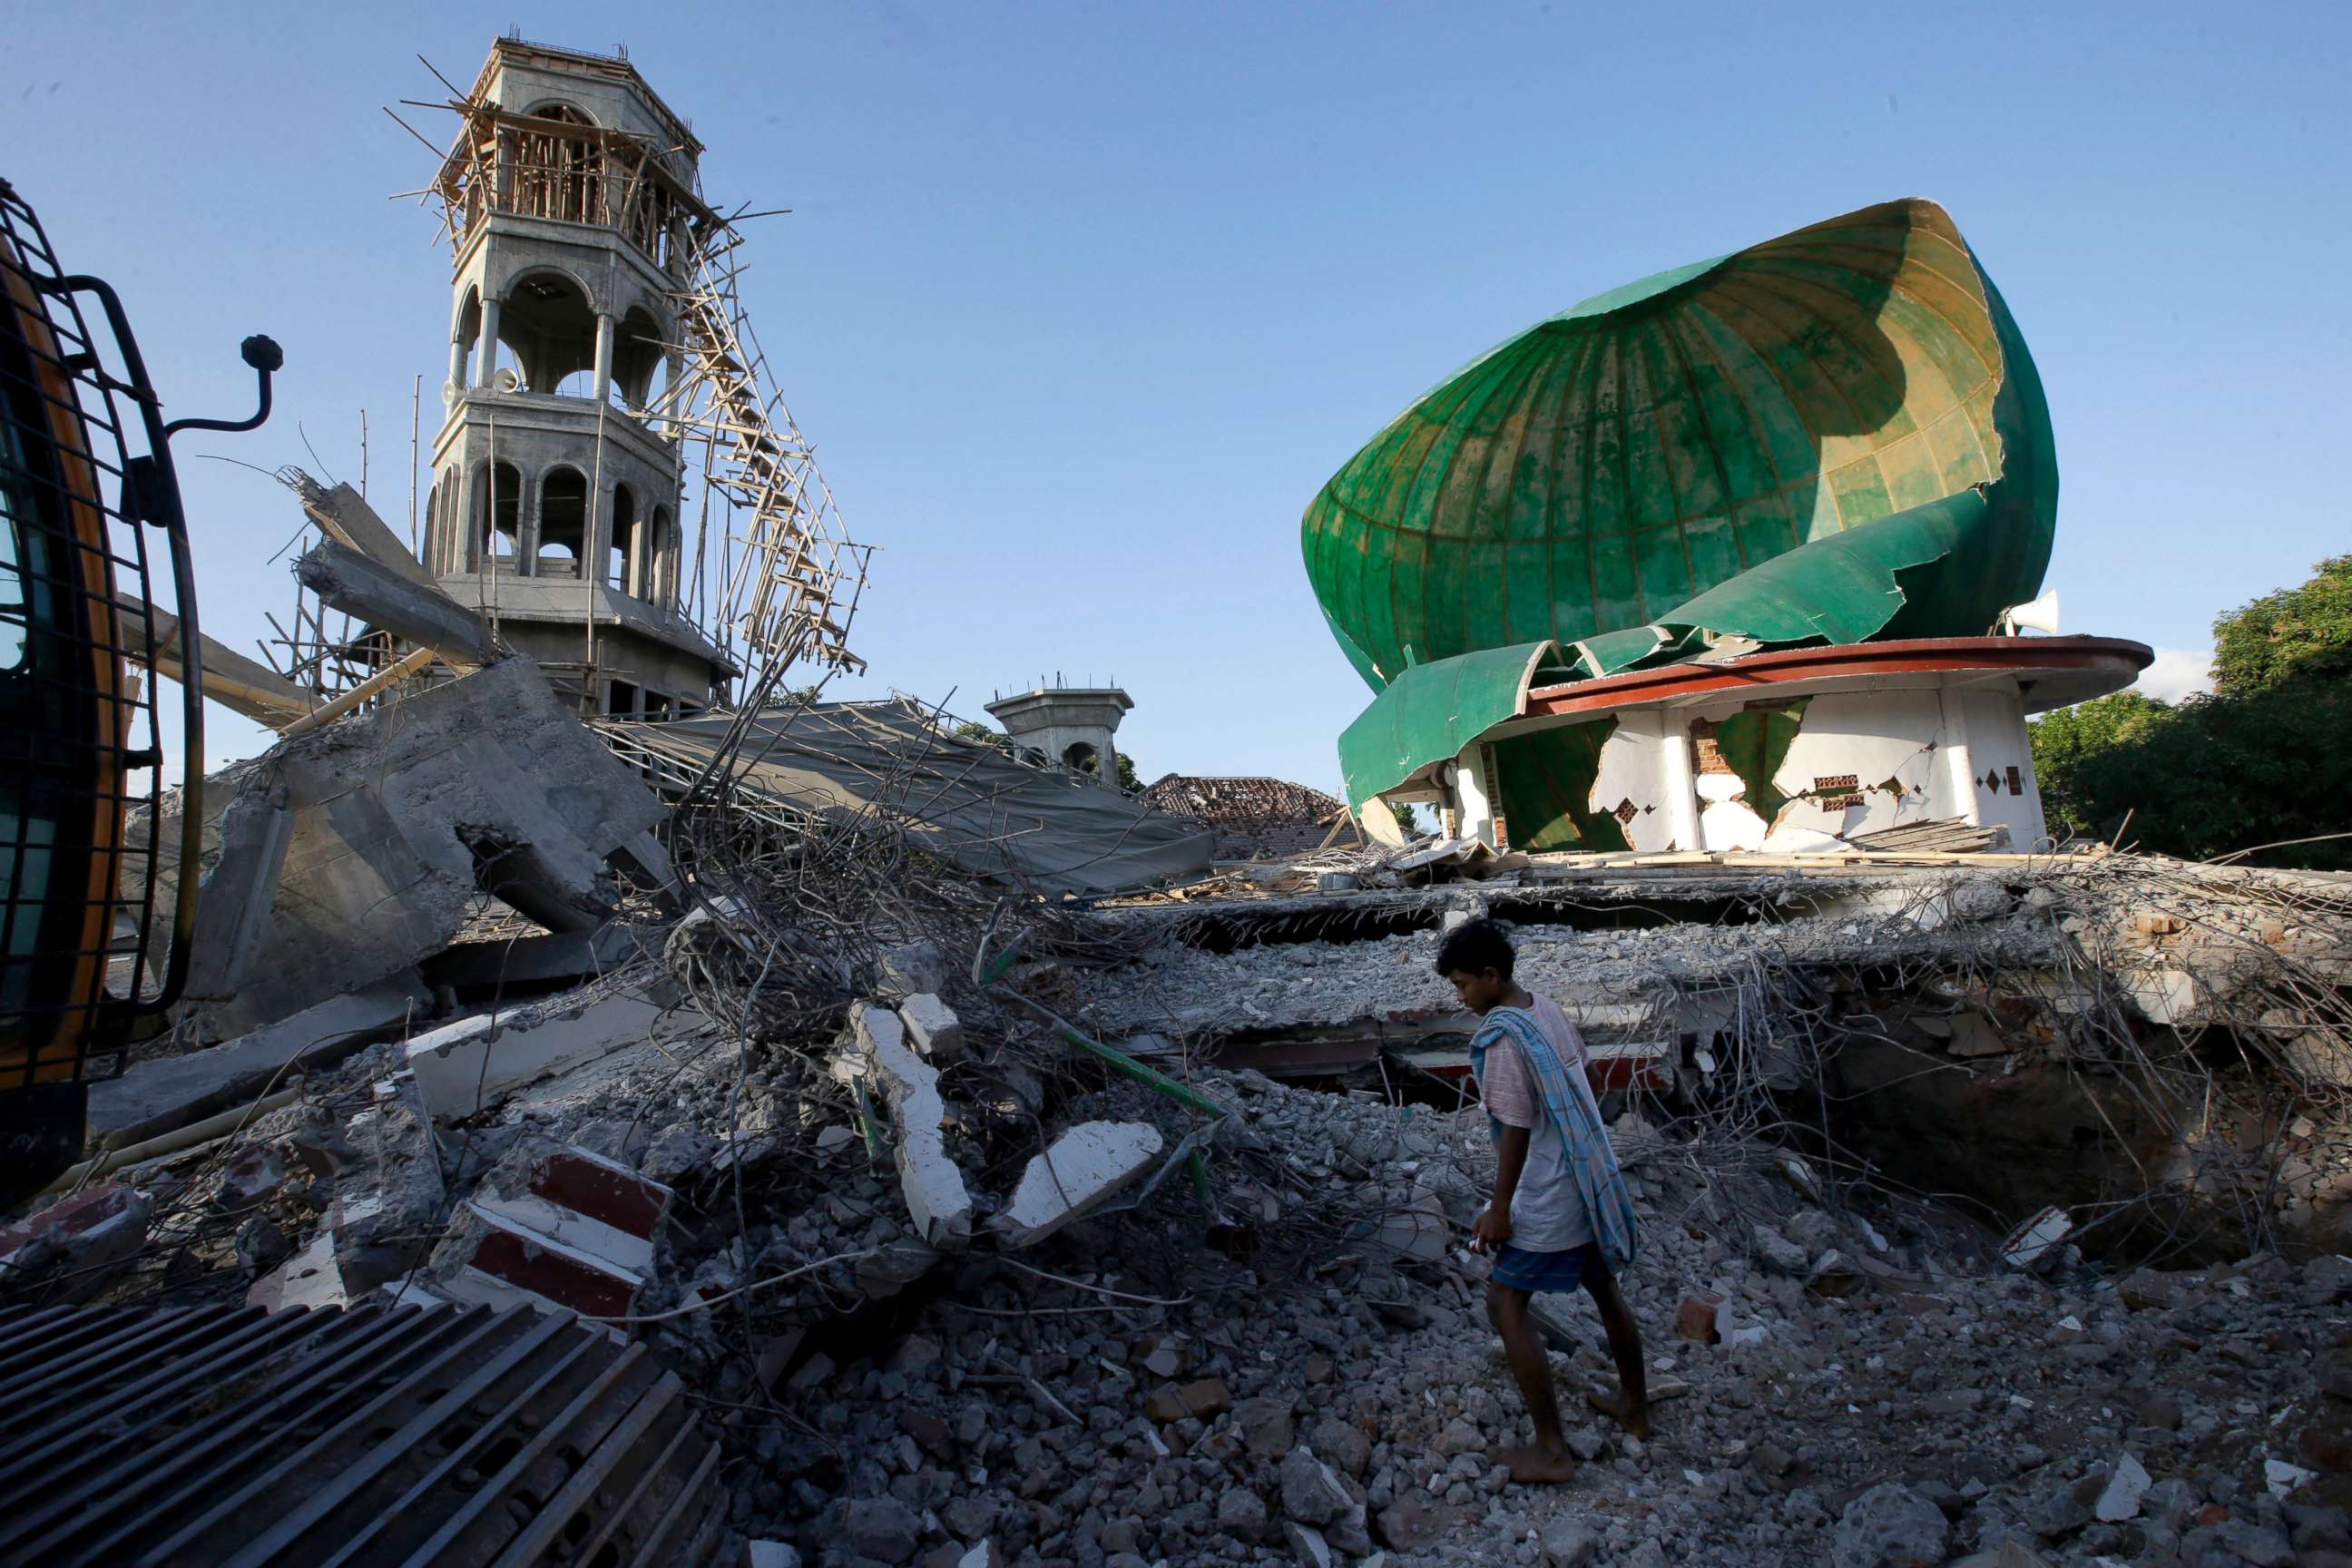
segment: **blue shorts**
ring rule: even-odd
[[[1494,1282],[1517,1289],[1530,1292],[1549,1291],[1563,1292],[1580,1289],[1612,1278],[1596,1242],[1559,1251],[1529,1251],[1506,1243],[1496,1258],[1492,1273]]]

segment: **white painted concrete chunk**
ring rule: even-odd
[[[2041,1211],[2013,1231],[2001,1246],[2000,1256],[2011,1267],[2021,1269],[2031,1268],[2042,1261],[2045,1253],[2064,1240],[2073,1231],[2073,1222],[2066,1211],[2052,1205]]]
[[[972,1205],[960,1168],[946,1151],[942,1128],[944,1108],[937,1089],[938,1072],[908,1047],[905,1029],[898,1016],[884,1007],[864,1004],[853,1011],[853,1026],[860,1052],[869,1066],[866,1077],[887,1104],[898,1131],[894,1159],[900,1176],[903,1196],[918,1236],[931,1247],[953,1247],[969,1244]]]
[[[1142,1174],[1160,1152],[1163,1142],[1158,1130],[1149,1124],[1092,1121],[1074,1126],[1056,1138],[1045,1153],[1032,1158],[1008,1207],[991,1223],[1009,1248],[1031,1246],[1076,1220]]]
[[[932,1060],[952,1060],[963,1053],[963,1034],[958,1016],[936,994],[923,993],[908,997],[898,1011],[915,1052]]]
[[[2109,1479],[2095,1504],[2096,1518],[2105,1522],[2120,1522],[2133,1519],[2139,1513],[2143,1498],[2153,1484],[2150,1476],[2134,1456],[2126,1452],[2120,1455]]]
[[[645,1037],[665,1010],[650,999],[630,992],[618,992],[590,1004],[583,1012],[568,1016],[500,1016],[493,1040],[490,1015],[478,1015],[415,1037],[408,1046],[408,1062],[436,1121],[460,1120],[497,1104],[516,1089],[541,1079],[596,1059]]]

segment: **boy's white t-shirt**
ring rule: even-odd
[[[1528,1157],[1511,1203],[1511,1246],[1532,1253],[1563,1251],[1591,1243],[1595,1237],[1582,1195],[1570,1164],[1560,1128],[1543,1110],[1535,1075],[1520,1046],[1508,1036],[1488,1048],[1482,1092],[1487,1111],[1507,1125],[1531,1130]],[[1585,1050],[1580,1031],[1552,998],[1538,995],[1528,1011],[1542,1028],[1566,1071],[1585,1071]]]

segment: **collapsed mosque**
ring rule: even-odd
[[[1909,824],[1959,819],[2027,848],[2044,835],[2024,715],[2121,689],[2151,659],[2147,647],[2109,638],[1998,636],[2040,591],[2054,533],[2058,479],[2049,413],[2031,355],[1998,290],[1943,208],[1916,198],[1875,205],[1594,297],[1482,355],[1410,406],[1339,470],[1306,512],[1306,566],[1329,627],[1376,697],[1339,742],[1349,804],[1435,802],[1454,835],[1502,850],[1801,850]]]

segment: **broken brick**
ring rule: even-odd
[[[1717,1328],[1717,1312],[1723,1302],[1722,1296],[1712,1292],[1695,1292],[1683,1296],[1677,1310],[1675,1331],[1677,1336],[1705,1343],[1717,1342],[1720,1337]]]
[[[1180,1385],[1171,1384],[1155,1392],[1146,1403],[1146,1412],[1153,1420],[1164,1425],[1189,1418],[1203,1418],[1228,1409],[1233,1403],[1229,1388],[1222,1378],[1208,1378]]]

